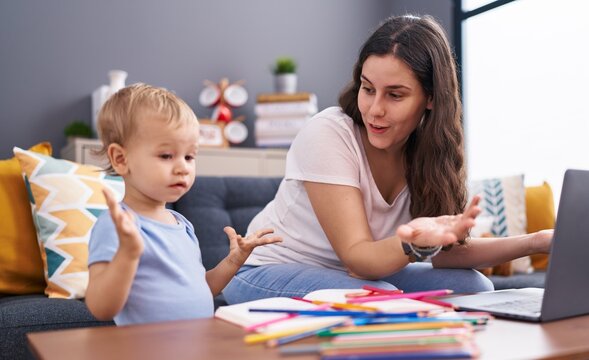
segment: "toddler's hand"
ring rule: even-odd
[[[144,248],[143,240],[135,223],[133,214],[122,209],[111,191],[104,187],[103,191],[110,213],[112,219],[115,225],[119,239],[119,251],[129,256],[134,259],[139,258],[143,252]]]
[[[235,229],[227,225],[224,230],[230,242],[230,252],[229,256],[230,260],[240,266],[244,263],[255,247],[274,243],[281,242],[283,239],[277,236],[266,237],[266,235],[274,233],[274,229],[264,229],[256,231],[245,238],[236,233]]]
[[[475,219],[482,210],[477,206],[480,200],[480,196],[475,196],[466,210],[462,214],[450,216],[426,217],[417,218],[406,224],[399,226],[396,233],[403,242],[412,243],[417,246],[428,247],[442,245],[448,245],[466,237],[470,228],[475,225]]]

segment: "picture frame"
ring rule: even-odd
[[[213,147],[224,148],[229,146],[228,142],[224,135],[225,122],[215,121],[208,119],[199,119],[199,130],[200,134],[199,139],[199,145],[203,147]]]

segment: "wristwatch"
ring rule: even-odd
[[[427,247],[422,247],[416,246],[410,243],[401,242],[405,255],[407,255],[410,263],[417,262],[423,262],[428,261],[434,256],[438,254],[442,249],[442,245]]]

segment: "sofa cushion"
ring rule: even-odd
[[[515,274],[511,276],[498,276],[494,275],[489,277],[493,284],[496,290],[516,288],[536,287],[540,288],[544,288],[546,272],[542,271],[538,271],[533,273],[527,274]]]
[[[64,329],[71,328],[96,326],[115,325],[109,321],[105,322],[99,321],[92,316],[83,301],[68,299],[51,299],[41,294],[33,295],[12,296],[0,298],[0,359],[24,359],[33,358],[28,349],[25,333],[40,331]]]
[[[34,221],[37,231],[47,284],[45,292],[49,297],[72,298],[84,298],[88,280],[88,241],[91,229],[100,213],[107,208],[102,191],[103,187],[108,186],[120,200],[124,191],[124,185],[120,177],[109,176],[98,167],[79,164],[15,148],[15,155],[20,163],[31,200]]]
[[[531,233],[546,229],[553,229],[555,224],[555,210],[553,193],[550,186],[546,181],[541,185],[526,188],[526,203],[527,229],[528,233]],[[544,270],[547,268],[548,260],[548,254],[536,254],[531,256],[533,268],[537,270]]]
[[[0,293],[13,294],[42,293],[46,285],[43,273],[43,266],[38,245],[36,232],[31,213],[31,209],[22,175],[20,164],[16,158],[5,160],[0,160],[0,284]],[[31,151],[51,156],[52,148],[47,141],[31,147]]]
[[[199,240],[204,266],[208,270],[217,265],[229,253],[229,242],[223,230],[225,226],[233,226],[238,234],[245,235],[249,223],[254,216],[263,209],[265,205],[273,199],[282,178],[217,177],[197,177],[195,184],[189,192],[173,204],[173,208],[185,216],[194,226],[196,234]]]

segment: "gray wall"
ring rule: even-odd
[[[127,84],[141,81],[173,90],[191,106],[199,117],[209,117],[212,110],[201,107],[197,100],[204,79],[215,81],[227,76],[231,81],[243,79],[251,97],[246,105],[235,110],[234,115],[244,115],[251,134],[254,119],[253,108],[255,94],[273,90],[269,66],[278,55],[292,55],[299,63],[299,90],[317,93],[320,108],[336,105],[338,93],[351,77],[351,69],[360,45],[381,20],[394,13],[431,13],[446,24],[450,24],[450,0],[427,1],[357,0],[209,0],[205,1],[187,0],[127,0],[123,1],[59,0],[50,1],[36,0],[0,0],[0,158],[10,157],[12,146],[27,147],[41,140],[51,141],[56,155],[65,144],[64,127],[73,120],[80,119],[90,123],[90,93],[100,85],[108,83],[107,72],[111,69],[123,69],[129,73]],[[253,146],[251,135],[243,146]]]

